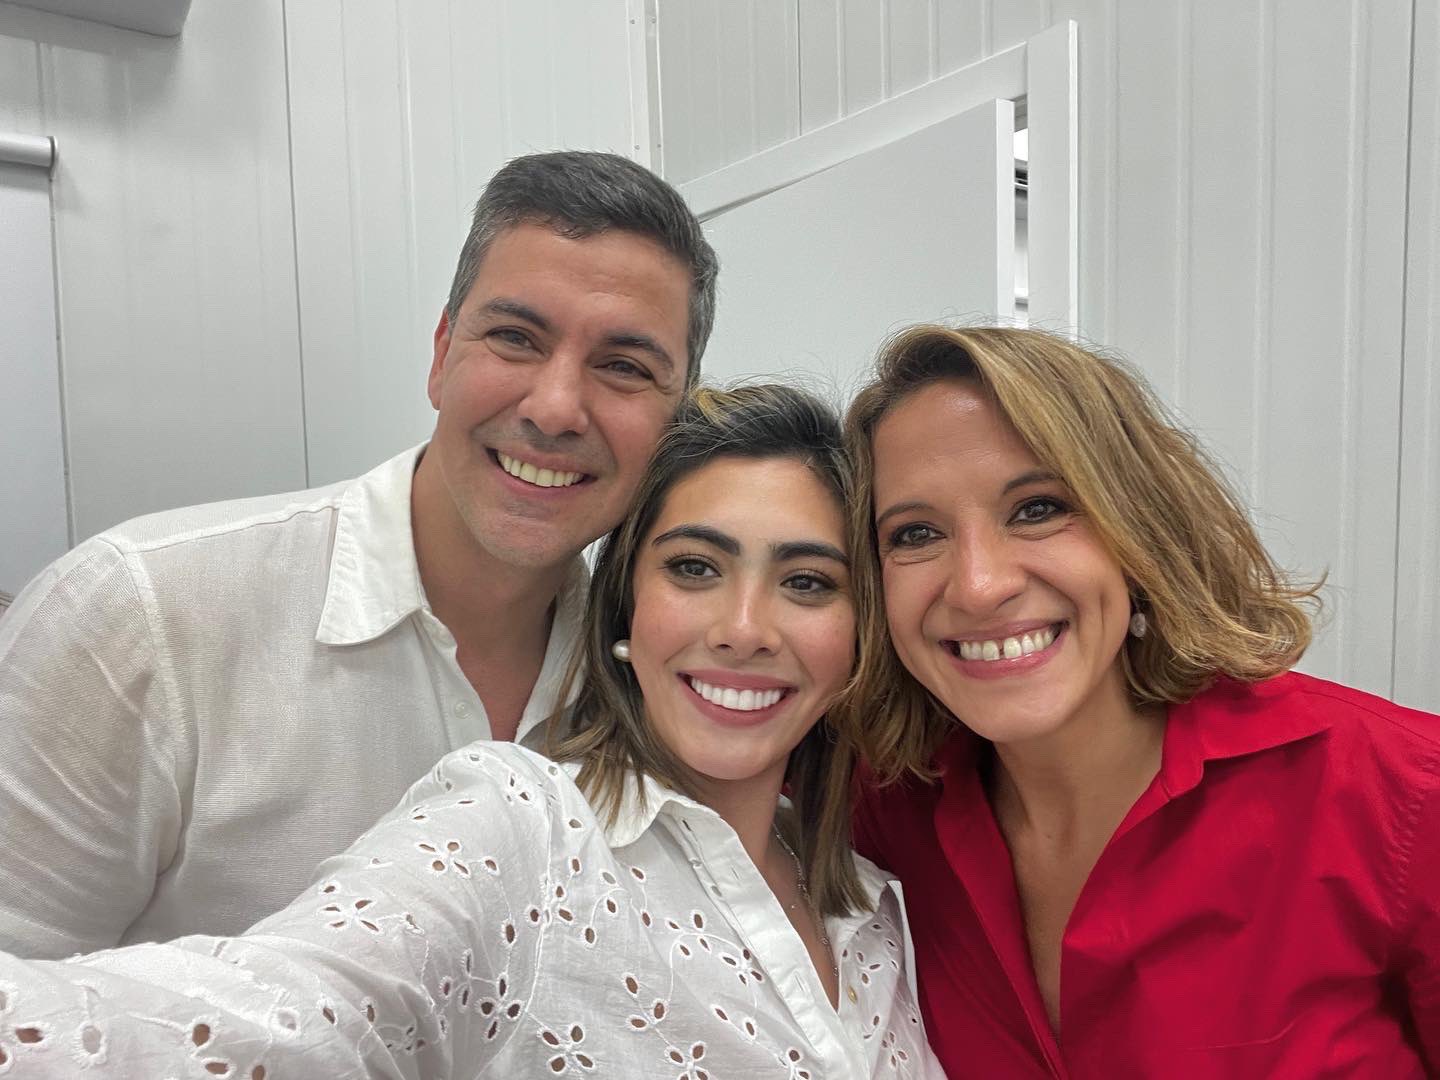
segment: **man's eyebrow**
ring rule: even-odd
[[[771,548],[772,554],[777,561],[785,561],[794,559],[817,558],[835,561],[844,566],[849,567],[849,560],[845,553],[834,545],[820,541],[787,541],[772,544]]]
[[[706,543],[732,556],[739,556],[741,549],[739,542],[729,535],[713,527],[699,524],[682,524],[656,536],[652,542],[652,546],[658,546],[674,539],[690,539]]]
[[[1048,470],[1042,469],[1036,469],[1023,474],[1007,482],[1002,490],[1002,494],[1008,494],[1016,489],[1038,483],[1052,482],[1059,481],[1060,477]]]
[[[529,322],[541,330],[548,332],[552,329],[550,322],[533,308],[521,302],[503,297],[497,297],[490,300],[475,310],[475,314],[480,316],[493,315],[509,316]]]
[[[651,336],[639,333],[620,333],[605,337],[605,344],[610,347],[643,351],[667,368],[667,374],[673,375],[676,368],[675,362],[666,349]]]

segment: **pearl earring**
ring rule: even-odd
[[[631,658],[631,649],[629,639],[619,639],[612,644],[611,651],[614,658],[618,661],[624,663],[629,663]]]
[[[1137,611],[1132,614],[1129,623],[1129,630],[1130,634],[1137,638],[1144,638],[1148,630],[1148,621],[1146,616],[1143,612]]]

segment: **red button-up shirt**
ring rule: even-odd
[[[931,1043],[951,1077],[1218,1078],[1233,1080],[1334,1077],[1409,1078],[1440,1074],[1440,718],[1293,672],[1252,687],[1225,681],[1169,712],[1159,772],[1106,845],[1079,896],[1062,938],[1059,1038],[1051,1030],[1032,969],[1009,855],[977,773],[978,739],[960,733],[939,753],[940,781],[865,791],[856,813],[856,847],[900,877],[912,926],[922,1007]]]

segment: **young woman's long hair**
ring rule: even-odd
[[[844,513],[855,497],[854,476],[835,411],[805,392],[782,385],[748,385],[729,390],[698,389],[685,401],[661,442],[636,495],[628,518],[603,541],[592,579],[582,645],[567,679],[567,690],[579,683],[578,695],[568,712],[552,721],[551,757],[581,762],[578,783],[602,817],[614,820],[632,778],[645,774],[682,793],[694,796],[690,772],[657,736],[645,718],[644,703],[631,666],[615,659],[610,649],[617,640],[629,637],[633,609],[633,577],[637,553],[660,513],[667,495],[685,478],[715,460],[790,458],[808,465]],[[786,776],[790,796],[803,827],[786,832],[804,867],[811,894],[822,913],[839,914],[856,909],[864,900],[850,850],[850,785],[854,752],[836,736],[837,726],[854,726],[845,714],[855,706],[852,695],[845,692],[791,753]],[[873,624],[857,610],[857,625]]]

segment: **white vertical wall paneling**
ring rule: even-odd
[[[839,118],[841,114],[841,51],[842,45],[840,0],[797,0],[797,42],[799,75],[800,131],[809,131]]]
[[[0,468],[0,592],[15,595],[27,581],[70,546],[57,346],[49,173],[45,168],[0,162],[0,304]]]
[[[775,3],[771,0],[751,0],[750,17],[751,53],[755,75],[750,102],[751,120],[754,136],[749,145],[749,152],[797,136],[801,130],[800,72],[798,68],[798,6],[795,2]]]
[[[627,32],[627,59],[629,78],[629,110],[631,118],[630,153],[635,160],[659,174],[664,174],[663,149],[660,140],[661,126],[659,93],[658,36],[657,0],[626,0]]]
[[[578,0],[452,0],[447,4],[412,5],[391,0],[313,0],[287,6],[294,143],[295,223],[304,342],[307,442],[312,484],[350,476],[429,434],[434,419],[425,388],[433,331],[443,306],[471,207],[485,181],[509,156],[558,147],[610,149],[633,155],[631,34],[626,0],[583,3]]]
[[[300,486],[304,480],[280,2],[201,6],[178,41],[58,17],[0,7],[0,36],[38,43],[44,123],[61,148],[53,185],[59,316],[74,530],[77,539],[138,513],[184,503]]]
[[[1435,662],[1434,643],[1440,636],[1440,0],[1417,0],[1415,5],[1408,203],[1409,207],[1400,484],[1398,492],[1399,538],[1397,553],[1394,688],[1397,701],[1440,713],[1440,665]]]
[[[984,0],[989,9],[989,23],[993,49],[1007,48],[1039,33],[1052,21],[1051,5],[1045,0]]]
[[[1302,571],[1331,570],[1329,626],[1305,660],[1306,667],[1370,689],[1388,694],[1393,597],[1403,255],[1405,146],[1409,72],[1393,58],[1409,55],[1409,0],[1347,5],[1346,17],[1316,18],[1313,5],[1284,0],[1277,6],[1276,71],[1276,130],[1281,133],[1275,160],[1274,270],[1269,383],[1261,414],[1265,451],[1256,491],[1260,520],[1271,527],[1270,544],[1281,561]]]
[[[937,75],[958,69],[975,62],[994,51],[987,45],[989,0],[934,0],[933,33],[935,39],[930,45],[935,61]]]
[[[850,115],[877,103],[887,96],[888,70],[886,12],[885,6],[872,0],[841,0],[842,94],[842,115]]]
[[[1263,401],[1247,388],[1268,386],[1269,356],[1257,347],[1258,332],[1270,319],[1270,275],[1264,263],[1271,217],[1270,130],[1273,9],[1272,0],[1217,0],[1208,10],[1215,18],[1190,19],[1185,35],[1193,61],[1188,63],[1185,96],[1190,117],[1181,168],[1194,178],[1184,189],[1189,199],[1176,205],[1176,233],[1186,238],[1176,249],[1184,258],[1178,278],[1171,283],[1182,315],[1176,325],[1182,339],[1175,353],[1173,395],[1193,421],[1202,424],[1208,444],[1228,467],[1237,486],[1251,496],[1260,463],[1257,449],[1264,422]],[[1226,169],[1200,170],[1195,164],[1225,160]]]
[[[933,11],[936,0],[885,0],[888,83],[885,88],[887,96],[892,96],[921,85],[933,78],[936,73],[932,67]]]
[[[1028,206],[1027,231],[1028,325],[1073,334],[1078,326],[1078,265],[1077,261],[1078,165],[1077,39],[1075,23],[1066,21],[1042,32],[1027,42]]]
[[[17,37],[0,36],[0,130],[22,134],[40,135],[44,133],[40,87],[39,46],[35,41]],[[0,23],[0,35],[4,35],[4,26]]]
[[[1144,370],[1162,395],[1175,400],[1174,364],[1182,349],[1174,302],[1185,280],[1184,231],[1188,218],[1182,197],[1189,162],[1188,131],[1179,120],[1188,106],[1187,60],[1181,51],[1188,4],[1155,4],[1148,0],[1117,0],[1116,40],[1109,46],[1118,53],[1114,85],[1082,87],[1082,101],[1088,93],[1117,100],[1114,189],[1087,191],[1086,214],[1113,190],[1118,206],[1111,233],[1104,239],[1124,255],[1116,260],[1114,279],[1086,282],[1091,291],[1113,290],[1120,300],[1102,343],[1124,351]],[[1094,334],[1092,328],[1082,319],[1082,328]]]

